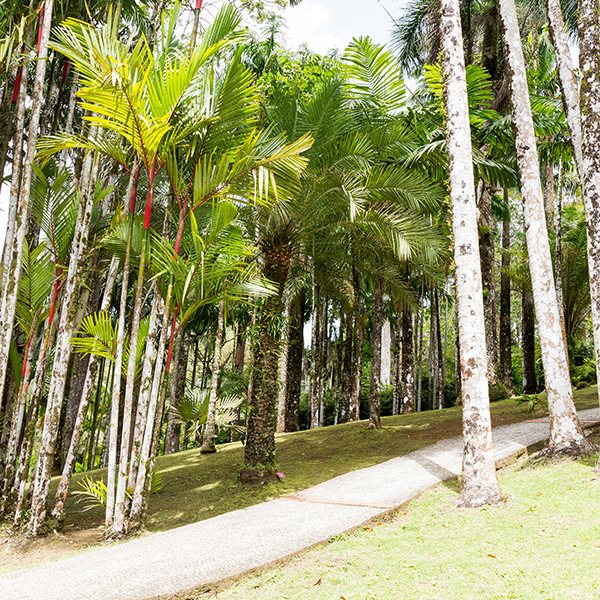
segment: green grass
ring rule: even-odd
[[[597,457],[523,469],[523,462],[502,471],[499,479],[506,499],[498,506],[475,509],[456,509],[453,504],[460,488],[457,479],[436,486],[409,503],[392,518],[347,536],[338,536],[327,545],[308,550],[280,567],[244,578],[216,595],[219,600],[335,599],[362,600],[438,599],[443,600],[498,600],[503,599],[548,600],[597,599],[600,595],[600,564],[597,559],[600,546],[600,486],[593,473]],[[215,597],[212,593],[197,594],[194,598]]]
[[[316,430],[277,435],[277,454],[280,471],[286,475],[282,482],[255,488],[245,488],[237,483],[237,476],[243,461],[243,449],[240,444],[226,444],[214,455],[200,455],[197,449],[161,457],[157,461],[158,469],[162,472],[163,488],[151,497],[146,523],[147,529],[152,532],[170,529],[278,497],[291,494],[347,472],[374,465],[421,448],[443,439],[461,434],[461,408],[455,407],[446,410],[383,418],[381,431],[368,430],[364,421]],[[492,403],[492,421],[494,426],[540,417],[545,414],[541,408],[529,413],[526,404],[519,404],[512,399]],[[76,498],[70,493],[66,505],[67,514],[65,524],[69,529],[87,529],[100,527],[103,522],[103,510],[99,508],[83,513],[83,504],[75,502]],[[597,407],[598,403],[596,386],[575,392],[578,409]],[[87,474],[95,478],[106,477],[106,470],[75,475],[70,492],[80,488],[76,483]],[[55,478],[53,488],[58,484]]]

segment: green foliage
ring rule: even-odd
[[[90,476],[86,476],[77,483],[81,489],[73,491],[73,495],[78,496],[77,502],[85,502],[83,510],[85,512],[97,507],[106,507],[107,501],[107,487],[103,479],[95,480]],[[160,471],[155,471],[152,476],[150,488],[150,495],[160,491],[163,487],[162,477]],[[132,500],[135,487],[131,487],[126,490],[127,497]]]
[[[524,394],[513,399],[519,404],[526,404],[529,412],[532,412],[541,409],[547,409],[548,407],[547,403],[544,399],[540,398],[537,394],[529,395]]]
[[[210,394],[210,389],[202,388],[196,388],[186,393],[172,408],[180,422],[192,424],[194,436],[197,440],[201,440],[208,414]],[[215,412],[215,423],[217,431],[223,430],[232,431],[238,435],[244,435],[245,427],[235,424],[237,417],[237,411],[246,400],[241,395],[234,393],[224,394],[220,392],[216,399]]]

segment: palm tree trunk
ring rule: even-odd
[[[488,358],[488,380],[490,385],[498,384],[498,353],[495,269],[494,228],[494,221],[492,213],[492,197],[490,185],[482,181],[482,192],[478,201],[479,216],[479,249],[480,253],[484,304],[485,333]]]
[[[320,327],[320,312],[317,301],[318,293],[314,275],[314,260],[313,263],[312,307],[311,324],[311,359],[310,382],[310,429],[318,428],[319,424],[319,394],[320,338],[318,334]]]
[[[588,0],[583,0],[579,4],[579,36],[581,97],[578,103],[577,85],[571,64],[567,62],[571,56],[558,56],[561,51],[557,43],[558,33],[553,31],[559,65],[559,73],[569,128],[582,188],[586,215],[588,263],[590,286],[592,320],[595,350],[597,379],[600,383],[600,186],[600,159],[598,152],[600,141],[600,110],[598,106],[600,99],[600,63],[598,33],[600,29],[597,6],[595,2]],[[552,0],[548,8],[549,18],[553,23],[550,14],[558,16],[560,7],[556,0]],[[581,106],[580,132],[577,131],[577,120],[579,106]],[[561,39],[565,37],[563,27]],[[565,41],[560,41],[561,49]]]
[[[164,310],[154,369],[151,392],[149,399],[143,441],[139,456],[139,463],[134,493],[131,506],[128,530],[131,531],[138,528],[141,522],[145,505],[146,483],[149,474],[148,469],[153,453],[156,449],[153,443],[155,436],[155,430],[160,426],[155,423],[161,416],[162,408],[159,404],[159,396],[161,396],[161,384],[163,372],[163,364],[165,353],[167,334],[169,328],[170,314],[173,286],[171,281],[166,294]]]
[[[500,294],[500,317],[499,340],[499,357],[500,375],[501,381],[508,391],[511,396],[514,395],[514,388],[512,372],[512,342],[511,319],[511,293],[509,269],[510,269],[510,220],[507,220],[502,223],[502,248]],[[504,201],[508,204],[508,189],[504,188]]]
[[[204,436],[202,445],[200,449],[201,454],[213,453],[216,452],[215,440],[216,434],[216,407],[218,388],[218,380],[220,372],[220,366],[222,342],[225,324],[225,301],[220,301],[218,308],[218,317],[217,330],[215,340],[210,391],[206,424],[204,430]]]
[[[4,388],[9,357],[8,353],[14,325],[18,288],[22,263],[23,247],[28,226],[30,192],[38,132],[43,99],[45,73],[53,6],[53,0],[46,0],[43,17],[40,16],[41,22],[34,85],[29,116],[29,124],[26,155],[24,159],[18,197],[16,205],[15,227],[10,246],[5,246],[8,251],[4,262],[6,277],[3,283],[0,310],[0,399],[4,394]],[[15,169],[11,190],[18,185],[19,176]],[[21,93],[24,97],[27,77],[22,77]],[[20,144],[14,146],[15,157],[20,156],[19,150]],[[20,126],[20,119],[18,115],[16,127]],[[23,97],[22,110],[26,109]]]
[[[251,376],[253,381],[252,394],[248,401],[249,412],[244,460],[244,466],[240,474],[240,482],[245,483],[265,483],[271,481],[277,481],[275,453],[275,433],[277,413],[277,371],[281,338],[278,327],[283,310],[282,292],[288,275],[290,260],[290,246],[269,246],[263,248],[265,258],[264,275],[279,286],[276,294],[266,298],[261,313],[257,343],[254,350],[254,362]]]
[[[501,497],[493,458],[487,375],[487,358],[477,224],[465,67],[462,51],[462,38],[458,0],[441,0],[441,25],[443,56],[442,71],[444,78],[444,97],[446,112],[446,131],[448,155],[450,197],[452,204],[452,227],[454,238],[454,257],[456,268],[456,277],[463,399],[463,435],[464,443],[461,493],[457,504],[461,506],[478,506],[499,501]]]
[[[290,284],[290,280],[288,276],[285,288],[285,324],[283,330],[283,340],[279,373],[278,407],[277,422],[277,432],[285,432],[285,423],[287,392],[287,384],[288,362],[290,341],[291,325],[291,306],[292,302]]]
[[[500,0],[499,4],[505,49],[505,57],[510,75],[510,91],[515,139],[524,211],[524,219],[535,308],[536,312],[550,417],[550,430],[549,454],[563,453],[574,454],[588,453],[591,449],[578,421],[573,400],[566,346],[555,290],[551,256],[545,217],[536,142],[516,10],[513,0]]]
[[[401,380],[402,368],[401,364],[402,358],[402,339],[403,335],[402,320],[402,311],[397,308],[395,323],[391,330],[392,362],[392,384],[393,388],[392,415],[398,415],[400,411],[402,390],[401,389]],[[411,355],[415,354],[411,350]]]
[[[412,311],[407,305],[401,311],[402,351],[401,382],[401,405],[400,410],[401,414],[411,413],[415,411],[414,367]]]
[[[47,498],[49,490],[51,472],[54,456],[54,451],[59,431],[60,419],[71,349],[70,342],[75,324],[75,315],[78,304],[78,293],[83,271],[94,198],[89,178],[92,168],[91,152],[86,159],[86,177],[81,179],[84,199],[79,206],[76,228],[66,281],[63,294],[63,304],[59,321],[50,389],[45,416],[39,457],[40,463],[39,475],[34,482],[33,500],[28,528],[31,535],[37,535],[45,517]]]
[[[298,293],[292,304],[290,313],[289,344],[287,367],[288,372],[287,377],[285,425],[285,431],[299,431],[299,409],[301,392],[302,372],[302,363],[304,344],[304,338],[303,334],[304,326],[304,317],[306,298],[306,293],[303,287]]]
[[[523,383],[522,385],[524,394],[535,394],[537,391],[537,383],[535,363],[535,319],[533,295],[531,291],[527,290],[523,292],[522,303],[522,377]]]
[[[67,454],[64,463],[63,470],[55,498],[55,503],[52,513],[52,517],[60,521],[64,518],[63,511],[76,461],[77,453],[83,432],[85,421],[93,391],[99,360],[98,355],[90,355],[82,390],[80,396],[80,401]],[[118,259],[112,259],[107,278],[100,309],[101,313],[109,309],[112,297],[119,264]],[[101,378],[99,378],[97,387],[101,388]]]
[[[383,319],[383,293],[381,281],[377,276],[375,281],[374,298],[372,340],[372,357],[371,374],[369,394],[369,429],[381,429],[381,423],[380,414],[381,406],[381,390],[380,386],[381,370],[381,346]]]
[[[353,343],[354,339],[353,316],[350,312],[346,316],[346,323],[344,343],[343,378],[342,385],[341,408],[339,421],[342,423],[348,422],[350,420],[350,411],[352,391],[353,374]]]

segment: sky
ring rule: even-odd
[[[330,0],[303,0],[299,6],[287,8],[284,15],[288,23],[287,44],[291,49],[296,49],[301,43],[306,43],[310,50],[322,54],[335,47],[342,51],[354,37],[369,36],[377,43],[385,44],[389,42],[392,19],[400,16],[405,1],[399,0]]]

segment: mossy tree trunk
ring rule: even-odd
[[[249,413],[244,458],[244,466],[240,473],[240,481],[245,484],[262,484],[279,480],[276,472],[275,435],[277,412],[277,377],[281,340],[280,329],[284,306],[283,297],[283,290],[290,266],[291,252],[290,245],[279,238],[261,243],[264,259],[264,275],[278,286],[275,294],[266,298],[262,307],[258,328],[258,339],[254,348],[251,374],[252,380],[252,391],[248,404]]]

